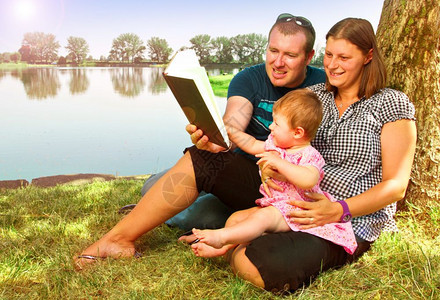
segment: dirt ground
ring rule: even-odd
[[[144,179],[148,178],[148,175],[126,176],[117,176],[105,174],[72,174],[70,175],[61,175],[42,177],[33,179],[29,182],[23,179],[11,180],[0,180],[0,189],[14,189],[24,187],[31,185],[41,187],[51,187],[55,186],[59,184],[81,184],[90,183],[94,181],[108,181],[118,179]]]

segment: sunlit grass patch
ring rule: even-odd
[[[109,182],[96,182],[84,185],[66,185],[43,189],[30,186],[22,189],[0,191],[0,299],[250,299],[438,299],[440,286],[439,229],[436,225],[439,219],[438,203],[429,204],[429,210],[409,206],[408,210],[399,213],[398,220],[400,232],[383,234],[373,245],[371,250],[353,264],[321,274],[311,285],[287,296],[280,297],[257,288],[234,276],[228,264],[223,259],[203,259],[195,257],[187,246],[177,242],[180,230],[163,225],[137,240],[137,249],[144,254],[140,259],[106,259],[81,272],[74,271],[72,260],[82,249],[100,237],[122,218],[116,211],[123,205],[135,203],[139,200],[143,180],[131,181],[117,180]]]
[[[210,76],[209,79],[215,95],[219,97],[226,97],[229,84],[232,79],[234,75],[230,74],[225,74],[227,75]]]
[[[26,63],[22,62],[17,63],[12,62],[8,63],[0,63],[0,70],[6,70],[21,69],[29,67],[30,66]]]

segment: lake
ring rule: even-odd
[[[161,75],[163,68],[139,68],[133,67],[101,68],[92,67],[76,68],[48,67],[50,68],[30,68],[19,70],[0,70],[0,180],[25,179],[29,181],[38,177],[65,174],[88,173],[99,173],[123,176],[155,173],[171,166],[181,157],[183,149],[191,144],[189,137],[184,128],[188,122]],[[223,112],[226,105],[226,98],[216,98],[220,108]]]

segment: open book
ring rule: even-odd
[[[228,148],[230,144],[220,111],[217,105],[205,68],[200,66],[198,59],[194,50],[190,49],[177,52],[164,72],[163,75],[167,83],[190,123],[195,125],[200,129],[209,137],[209,141],[221,146]]]

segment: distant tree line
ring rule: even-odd
[[[4,53],[0,53],[0,63],[7,63],[12,62],[16,63],[20,61],[21,61],[21,54],[18,52],[9,53],[11,52],[6,52]]]
[[[253,64],[262,62],[268,38],[260,34],[253,33],[234,36],[230,38],[225,36],[215,37],[205,34],[197,35],[190,39],[191,48],[195,50],[202,64],[215,63],[230,63]],[[22,61],[30,63],[51,63],[55,62],[79,64],[94,59],[89,54],[90,50],[87,42],[84,38],[71,36],[67,40],[68,56],[64,57],[57,55],[61,46],[54,35],[41,32],[30,32],[24,34],[21,46],[17,53],[0,53],[0,62],[15,62]],[[157,63],[168,63],[173,52],[166,40],[158,37],[153,37],[145,42],[137,35],[132,33],[124,33],[114,39],[108,56],[100,56],[99,61],[114,61],[132,63],[147,61]]]
[[[325,48],[323,47],[315,51],[315,53],[310,63],[312,65],[322,67],[323,65],[323,61],[325,52]]]
[[[242,34],[232,37],[223,36],[213,37],[207,34],[197,35],[190,39],[190,48],[194,49],[201,63],[206,64],[214,63],[223,64],[237,63],[248,65],[264,62],[264,55],[267,43],[267,37],[261,34],[252,33],[250,34]],[[89,45],[83,37],[68,36],[66,48],[69,54],[65,57],[57,55],[61,47],[54,34],[47,34],[40,32],[31,33],[25,33],[21,47],[18,52],[0,54],[0,62],[15,62],[22,61],[30,63],[50,63],[57,62],[61,64],[71,63],[78,64],[95,60],[89,54]],[[123,33],[114,39],[108,56],[101,56],[98,61],[109,62],[140,63],[147,61],[153,63],[168,63],[173,52],[166,40],[158,37],[152,37],[144,43],[138,35],[131,33]],[[312,64],[317,65],[322,65],[324,52],[321,48],[315,55]]]

